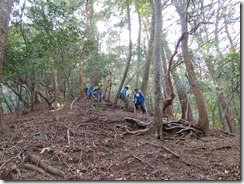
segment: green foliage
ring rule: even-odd
[[[95,77],[99,78],[98,79],[98,81],[111,75],[115,69],[114,67],[115,65],[110,61],[116,62],[116,60],[118,60],[115,55],[112,55],[99,54],[95,55],[92,55],[83,65],[83,71],[86,78],[92,79]]]
[[[22,85],[28,85],[24,89],[22,95],[29,102],[30,87],[35,80],[36,86],[41,91],[48,87],[49,92],[53,93],[53,71],[56,70],[60,78],[64,81],[71,76],[71,70],[77,68],[77,62],[76,55],[78,50],[77,43],[81,40],[83,33],[78,25],[81,22],[76,20],[73,13],[69,8],[65,7],[64,3],[55,4],[51,2],[35,1],[28,10],[31,10],[27,14],[31,21],[25,28],[25,32],[24,33],[27,39],[24,42],[21,32],[19,31],[18,12],[15,12],[15,17],[11,26],[9,29],[5,55],[5,60],[3,70],[3,82],[11,85],[14,90],[17,86],[13,83],[19,83]]]
[[[221,61],[221,65],[219,65],[216,71],[216,78],[220,79],[222,85],[220,86],[222,91],[228,92],[226,90],[230,89],[235,92],[237,89],[239,93],[240,82],[240,53],[237,53],[233,51],[230,51],[230,53],[224,56],[224,59],[222,63]]]
[[[136,9],[137,9],[139,14],[145,16],[150,16],[151,14],[151,9],[153,6],[153,4],[149,1],[151,0],[137,0],[136,3]]]

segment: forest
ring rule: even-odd
[[[241,3],[235,0],[74,0],[0,0],[0,7],[0,103],[0,179],[5,180],[173,180],[240,180],[240,157],[241,111],[240,11]],[[146,113],[136,111],[137,106],[134,102],[136,88],[146,97],[143,102]],[[86,89],[101,86],[101,101],[97,98],[98,93],[88,96]],[[121,97],[120,91],[127,88],[126,96],[128,108]]]

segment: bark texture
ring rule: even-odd
[[[147,94],[147,90],[149,78],[150,66],[152,61],[153,47],[154,36],[155,28],[155,17],[154,10],[152,7],[152,17],[151,22],[150,37],[148,45],[148,47],[146,59],[144,66],[144,68],[142,80],[141,90],[145,96]]]
[[[154,124],[152,128],[153,133],[159,138],[162,139],[162,127],[163,116],[162,105],[162,93],[160,69],[161,55],[162,32],[162,7],[161,0],[154,0],[155,16],[155,29],[153,57],[154,75],[153,74],[154,82]]]
[[[4,54],[6,43],[7,34],[9,25],[11,9],[13,5],[13,0],[1,0],[0,3],[0,84],[2,80],[2,69],[4,58]],[[2,101],[0,104],[0,136],[1,136],[7,132],[7,130],[4,123],[3,116]]]

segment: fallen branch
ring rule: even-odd
[[[68,128],[67,133],[68,144],[70,147],[70,130]]]
[[[176,153],[172,151],[164,146],[158,145],[153,143],[147,142],[145,142],[145,143],[153,145],[157,147],[158,147],[162,148],[166,150],[177,157],[178,159],[179,157],[180,156]]]
[[[223,147],[219,147],[211,150],[212,151],[226,149],[230,149],[232,147],[230,146],[221,146]]]
[[[78,165],[81,165],[82,157],[83,153],[82,155],[82,149],[81,147],[79,162],[78,160]]]
[[[235,137],[236,135],[230,132],[229,132],[222,130],[217,130],[224,133]]]
[[[24,166],[23,164],[24,168],[32,170],[37,171],[40,173],[45,174],[46,172],[41,168],[31,164],[24,164]]]
[[[140,158],[134,155],[130,154],[132,156],[140,161],[144,163],[144,161]]]
[[[72,102],[71,104],[71,108],[72,110],[73,103],[80,97],[76,97]]]
[[[2,169],[4,165],[5,165],[10,161],[15,158],[16,158],[16,156],[14,157],[9,158],[9,159],[5,162],[1,165],[0,170]]]
[[[36,164],[40,167],[44,169],[46,172],[57,175],[62,176],[66,175],[65,174],[64,172],[49,165],[43,162],[41,159],[34,155],[30,154],[29,153],[28,157],[30,160],[32,162]]]
[[[130,154],[131,156],[144,163],[145,163],[153,169],[156,169],[154,167],[150,165],[147,161],[145,161],[142,159],[132,154]]]

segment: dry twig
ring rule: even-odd
[[[174,155],[178,158],[180,158],[180,156],[179,155],[168,148],[164,146],[155,144],[154,143],[146,142],[145,143],[153,145],[157,147],[163,148],[164,149]]]
[[[9,158],[9,159],[5,162],[1,165],[0,170],[4,167],[2,166],[4,166],[13,159],[17,157],[16,156],[14,157]]]

